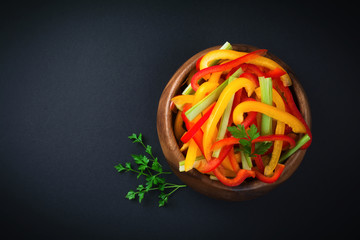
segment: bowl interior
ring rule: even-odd
[[[174,121],[174,114],[170,109],[171,98],[178,94],[183,83],[191,70],[195,68],[196,60],[211,50],[219,49],[221,46],[215,46],[202,51],[196,54],[184,63],[175,73],[166,86],[160,98],[157,115],[157,128],[159,140],[165,157],[173,172],[187,185],[197,191],[210,197],[220,199],[234,201],[240,201],[252,199],[263,195],[276,187],[289,178],[296,170],[304,157],[306,150],[299,150],[288,159],[285,163],[285,168],[279,179],[274,183],[270,184],[264,183],[256,179],[250,179],[245,181],[240,185],[236,187],[229,187],[224,185],[218,181],[211,180],[207,175],[202,174],[194,169],[187,172],[178,172],[178,163],[186,158],[183,155],[180,151],[179,147],[174,135],[173,125]],[[311,116],[309,104],[305,92],[303,88],[288,65],[274,55],[268,52],[266,57],[271,58],[282,66],[287,72],[292,80],[293,84],[290,88],[293,93],[294,99],[297,102],[299,109],[308,125],[311,126]],[[243,44],[233,44],[233,49],[238,51],[249,52],[259,49],[256,47]]]

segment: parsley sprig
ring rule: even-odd
[[[170,195],[180,188],[187,186],[185,185],[180,185],[166,182],[165,178],[161,177],[161,175],[172,174],[169,172],[163,171],[162,165],[159,163],[158,158],[153,155],[151,146],[144,143],[141,133],[137,135],[134,133],[128,137],[134,143],[138,143],[144,147],[145,151],[149,156],[141,154],[137,155],[133,154],[131,155],[136,165],[133,166],[131,162],[127,162],[124,164],[119,164],[113,167],[119,172],[132,172],[137,174],[137,180],[141,176],[145,177],[146,182],[144,186],[142,183],[137,186],[136,190],[131,190],[127,193],[125,197],[130,200],[138,198],[139,203],[141,203],[146,193],[156,190],[160,191],[159,198],[159,207],[164,206],[167,202]],[[173,189],[168,192],[165,191],[169,189]]]
[[[239,138],[240,148],[243,152],[247,154],[251,157],[255,157],[256,155],[260,155],[266,153],[267,150],[272,146],[272,142],[261,142],[255,143],[255,148],[253,153],[251,148],[252,144],[252,141],[260,136],[260,134],[258,131],[257,127],[253,124],[254,125],[251,125],[247,131],[243,125],[232,126],[228,127],[228,131],[232,134],[233,137],[238,138]]]

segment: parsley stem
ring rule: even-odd
[[[138,171],[131,168],[127,168],[127,170],[140,174],[146,176],[150,176],[150,175],[143,172]]]
[[[155,158],[151,152],[147,152],[152,158],[153,162],[155,159]],[[147,148],[145,144],[141,141],[140,144],[144,147],[145,151]]]
[[[165,183],[165,185],[169,185],[176,186],[186,187],[186,185],[181,185],[170,183]]]
[[[178,185],[174,184],[173,186],[164,186],[164,189],[169,188],[177,188],[171,192],[171,193],[178,189],[178,188],[182,187],[186,187],[186,185]],[[155,188],[151,188],[146,191],[159,190],[159,188],[157,187]]]
[[[169,193],[167,194],[167,198],[168,197],[173,193],[181,187],[179,186],[177,187]]]

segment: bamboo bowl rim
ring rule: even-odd
[[[173,114],[170,108],[171,98],[178,94],[180,88],[189,73],[195,66],[197,59],[201,56],[212,50],[218,49],[222,46],[214,46],[199,52],[186,61],[175,73],[167,84],[163,91],[159,101],[157,116],[157,130],[160,143],[165,157],[171,169],[184,183],[198,192],[213,198],[231,201],[239,201],[248,200],[259,197],[265,194],[278,186],[289,178],[297,169],[305,156],[306,150],[299,150],[286,160],[285,164],[285,168],[279,179],[274,183],[268,184],[255,179],[251,179],[244,181],[241,185],[234,187],[225,186],[221,182],[217,181],[211,180],[208,175],[203,174],[194,169],[187,172],[179,172],[179,162],[185,159],[184,155],[181,153],[174,135],[173,124]],[[305,91],[289,66],[280,59],[268,51],[265,56],[275,61],[285,69],[291,78],[293,85],[289,88],[293,91],[294,100],[297,101],[299,109],[310,128],[311,124],[311,115],[309,103]],[[232,44],[234,50],[246,52],[251,52],[260,48],[244,44]]]

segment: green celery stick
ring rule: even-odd
[[[251,160],[251,158],[246,154],[242,151],[239,153],[241,154],[242,168],[246,170],[251,170],[252,166],[253,166]]]
[[[279,163],[282,163],[293,154],[301,147],[310,140],[310,138],[308,134],[306,134],[300,139],[299,139],[294,148],[290,149],[281,156],[279,160]]]
[[[191,86],[191,84],[189,84],[184,90],[182,93],[182,95],[190,95],[195,93],[195,92]]]
[[[221,119],[218,134],[216,140],[217,141],[218,141],[224,138],[226,133],[229,120],[231,113],[233,103],[234,95],[233,95],[228,104],[225,110]],[[236,78],[238,78],[243,72],[244,71],[240,68],[230,77],[232,77],[228,82],[228,84]],[[221,148],[214,151],[212,156],[215,157],[219,157],[219,156],[221,149]]]
[[[214,102],[217,100],[223,90],[227,85],[230,82],[237,78],[236,76],[237,76],[241,75],[243,71],[240,67],[237,71],[226,80],[214,90],[204,98],[196,104],[189,109],[189,110],[185,112],[186,117],[191,121],[199,114],[212,104]]]
[[[272,92],[272,79],[270,78],[259,77],[259,82],[261,90],[261,102],[270,105],[272,105],[273,101]],[[271,135],[272,133],[272,118],[264,114],[262,114],[261,127],[261,135]]]
[[[195,91],[192,88],[190,83],[184,90],[182,93],[182,95],[187,95],[194,94]],[[232,50],[232,46],[229,42],[225,42],[221,48],[219,49],[222,50]],[[219,61],[220,60],[215,60],[208,65],[212,66],[216,65]]]

